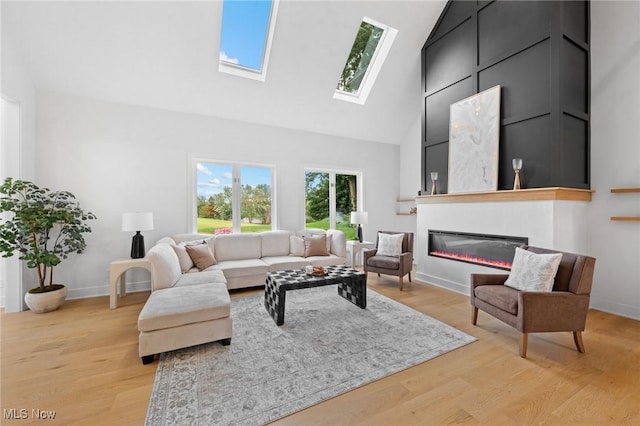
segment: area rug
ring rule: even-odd
[[[166,425],[260,425],[285,416],[363,385],[433,358],[474,341],[473,337],[368,289],[366,310],[361,309],[339,296],[335,285],[287,292],[285,324],[278,327],[264,308],[262,294],[232,298],[233,338],[229,347],[216,342],[161,354],[145,424],[149,426]]]

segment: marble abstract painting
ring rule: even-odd
[[[498,152],[500,124],[500,87],[499,85],[450,105],[450,112],[448,193],[455,193],[493,191],[497,190],[498,174]]]

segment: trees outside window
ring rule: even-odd
[[[258,232],[272,229],[272,203],[273,171],[272,167],[231,164],[223,164],[211,162],[197,162],[196,167],[196,185],[197,199],[196,203],[197,225],[197,232],[217,234],[236,232]]]
[[[350,213],[359,209],[359,189],[361,185],[361,177],[359,173],[307,170],[305,173],[305,213],[306,217],[305,224],[307,228],[334,229],[342,230],[346,235],[348,239],[354,239],[356,235],[354,225],[350,225]]]

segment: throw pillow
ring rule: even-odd
[[[516,248],[511,270],[505,285],[522,291],[547,292],[552,291],[555,277],[562,258],[562,253],[546,254],[537,254],[520,248]]]
[[[378,246],[377,250],[376,255],[390,256],[395,257],[399,257],[402,253],[402,245],[404,237],[404,234],[392,234],[378,233]]]
[[[294,256],[305,257],[305,245],[303,237],[292,235],[290,237],[290,256]]]
[[[186,245],[185,247],[187,252],[193,261],[194,265],[201,271],[217,263],[207,243],[203,242],[203,243],[196,245]]]
[[[171,245],[177,256],[179,261],[181,272],[184,273],[191,269],[194,265],[194,264],[186,249],[186,245],[183,243],[177,244],[179,245],[171,244]]]
[[[329,256],[327,249],[326,242],[326,236],[323,235],[321,236],[304,237],[305,250],[304,257],[317,256]]]

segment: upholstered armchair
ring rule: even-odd
[[[520,356],[526,359],[528,333],[543,332],[572,332],[577,350],[581,353],[585,351],[582,336],[585,327],[591,291],[595,260],[593,257],[526,246],[522,249],[539,254],[561,253],[562,255],[553,284],[552,291],[521,291],[505,285],[508,274],[471,274],[470,299],[473,326],[477,324],[478,308],[515,328],[521,333],[520,346]]]
[[[363,264],[365,273],[371,272],[382,274],[390,275],[399,277],[399,287],[402,292],[403,288],[403,277],[408,274],[409,282],[411,282],[411,272],[413,265],[413,250],[414,234],[410,232],[379,231],[376,243],[376,248],[364,251],[363,258]],[[380,250],[380,234],[393,235],[403,234],[401,246],[397,255],[387,255]]]

